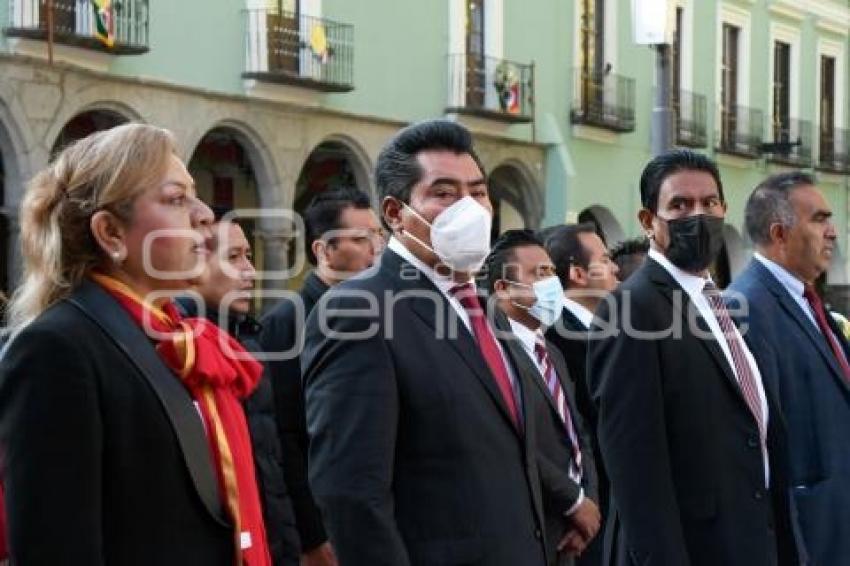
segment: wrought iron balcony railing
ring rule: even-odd
[[[819,152],[817,164],[818,168],[830,172],[844,174],[850,173],[850,130],[834,128],[830,130],[821,130],[819,138]]]
[[[332,21],[273,9],[260,8],[246,10],[246,64],[243,77],[274,83],[294,85],[329,92],[346,92],[353,89],[353,26]]]
[[[49,9],[52,5],[53,39],[56,43],[98,50],[119,55],[141,54],[148,51],[149,12],[147,0],[114,0],[109,9],[100,12],[90,0],[43,0],[9,0],[10,9],[8,26],[5,30],[6,36],[42,40],[48,40]]]
[[[772,123],[772,137],[771,141],[763,145],[762,149],[770,161],[804,168],[812,166],[812,149],[811,122],[797,119],[786,119]]]
[[[707,141],[706,96],[683,90],[678,92],[673,103],[675,115],[676,141],[678,145],[696,148],[706,147]]]
[[[634,79],[603,72],[585,72],[581,69],[573,69],[573,102],[571,112],[571,123],[600,127],[617,132],[632,132],[635,128],[635,96]]]
[[[763,137],[764,123],[762,110],[737,105],[727,108],[721,108],[719,123],[719,131],[717,135],[717,151],[749,158],[755,158],[759,156]]]
[[[454,54],[448,56],[449,86],[447,112],[464,113],[511,122],[527,122],[533,119],[533,77],[534,69],[532,65],[468,54]]]

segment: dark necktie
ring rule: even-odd
[[[850,367],[846,358],[836,337],[832,331],[826,319],[827,315],[823,304],[819,296],[812,286],[807,285],[804,292],[804,296],[811,307],[820,330],[830,347],[832,352],[842,369],[846,380],[850,380]]]
[[[571,445],[572,458],[570,475],[575,481],[580,481],[581,477],[582,456],[577,435],[567,402],[560,381],[541,337],[536,337],[534,349],[538,362],[542,369],[542,376],[554,401]]]
[[[509,374],[495,336],[488,322],[476,292],[471,283],[454,286],[449,292],[461,303],[469,317],[472,330],[480,351],[495,380],[515,427],[520,430],[520,418],[516,399]]]
[[[766,445],[766,437],[765,422],[760,398],[758,392],[758,387],[739,335],[736,330],[717,287],[709,280],[705,285],[703,292],[718,322],[731,354],[741,392],[746,403],[757,423],[763,449]]]

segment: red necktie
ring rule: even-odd
[[[571,447],[573,457],[570,467],[570,477],[579,482],[581,478],[581,463],[582,457],[576,432],[560,381],[546,349],[543,340],[538,337],[535,342],[534,350],[539,364],[542,368],[542,376],[551,394],[565,428]]]
[[[826,339],[835,357],[842,369],[845,379],[850,380],[850,366],[835,336],[827,322],[825,309],[819,296],[812,286],[807,285],[804,292],[804,296],[813,310],[817,324],[821,332]]]
[[[515,427],[519,430],[520,426],[519,412],[510,377],[494,334],[487,320],[476,292],[471,282],[453,287],[449,292],[461,303],[469,318],[471,327],[481,353],[492,373]]]
[[[763,448],[766,446],[766,433],[762,408],[755,376],[753,374],[740,338],[729,315],[720,293],[712,281],[707,281],[703,291],[718,322],[731,354],[740,389],[747,405],[757,423]]]

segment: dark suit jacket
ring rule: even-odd
[[[422,273],[388,249],[379,265],[329,291],[308,319],[305,349],[302,358],[310,448],[310,483],[342,565],[349,566],[444,566],[448,565],[489,566],[543,565],[545,560],[541,528],[543,523],[534,447],[534,418],[524,418],[524,434],[515,429],[496,384],[474,340],[441,292]],[[520,372],[521,410],[529,416],[527,386]],[[356,309],[357,315],[339,309]]]
[[[556,323],[545,332],[546,340],[552,343],[561,353],[566,362],[570,378],[573,383],[576,394],[576,406],[590,429],[595,430],[597,418],[595,409],[587,386],[586,373],[586,362],[588,346],[587,339],[588,328],[570,311],[564,307],[562,315]]]
[[[586,368],[588,345],[587,334],[589,329],[570,311],[564,307],[561,318],[546,333],[546,339],[559,350],[566,362],[569,372],[570,380],[574,383],[576,407],[584,420],[595,462],[597,489],[597,502],[603,517],[603,526],[609,513],[609,482],[600,451],[597,435],[597,417],[596,410],[590,397]],[[598,566],[602,563],[603,545],[603,537],[599,535],[577,561],[578,566]]]
[[[685,293],[666,270],[651,258],[598,309],[594,330],[604,331],[609,324],[619,332],[591,337],[588,370],[592,396],[599,409],[599,441],[611,482],[613,515],[606,551],[612,564],[736,566],[769,566],[798,563],[788,508],[785,439],[781,415],[768,384],[769,422],[767,446],[770,458],[770,492],[766,491],[762,457],[756,421],[747,407],[734,374],[721,349]],[[689,320],[709,336],[700,339]]]
[[[850,387],[826,339],[778,280],[758,260],[753,260],[730,287],[732,300],[738,292],[747,301],[749,316],[742,320],[748,327],[746,337],[758,359],[763,374],[778,394],[788,428],[792,491],[806,548],[812,565],[825,566],[850,561],[850,427]],[[850,349],[831,317],[827,317],[848,358]]]
[[[12,563],[29,566],[82,565],[233,565],[233,532],[221,504],[216,477],[201,419],[188,392],[162,361],[143,332],[115,300],[94,283],[86,282],[72,296],[47,310],[12,340],[0,361],[0,448],[3,458]]]
[[[572,564],[572,560],[557,552],[557,546],[570,523],[564,513],[575,506],[582,488],[587,498],[597,501],[597,487],[594,459],[589,439],[581,417],[576,409],[574,388],[565,361],[557,348],[547,341],[547,350],[562,387],[579,441],[579,446],[582,453],[582,484],[578,485],[567,475],[573,460],[572,447],[554,401],[534,362],[518,340],[510,340],[506,343],[518,369],[527,373],[531,385],[528,389],[537,421],[536,427],[537,433],[538,465],[541,474],[547,550],[550,564],[564,566]]]
[[[284,476],[291,495],[302,548],[305,552],[313,549],[327,541],[327,535],[323,526],[320,511],[316,505],[309,487],[307,471],[307,453],[309,441],[307,435],[303,391],[299,358],[303,340],[304,321],[328,287],[316,274],[311,272],[307,277],[301,290],[294,299],[300,300],[300,305],[294,300],[284,299],[269,311],[262,319],[260,342],[264,352],[277,353],[293,351],[293,355],[286,360],[269,360],[267,364],[274,392],[277,422],[282,448]]]

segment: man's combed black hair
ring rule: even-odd
[[[314,241],[320,238],[329,231],[342,229],[341,218],[343,211],[349,208],[367,209],[371,207],[369,196],[365,193],[353,187],[341,187],[335,189],[319,193],[311,202],[305,211],[303,217],[306,233],[305,243],[307,256],[310,262],[315,266],[316,258],[312,250],[312,245]]]
[[[546,250],[554,264],[556,273],[564,289],[569,288],[570,266],[575,265],[588,269],[590,262],[590,255],[579,239],[580,233],[597,233],[594,223],[584,223],[554,226],[541,230],[540,235]]]
[[[675,173],[682,171],[702,171],[711,175],[716,183],[721,201],[725,201],[719,171],[714,161],[700,153],[685,149],[675,149],[654,157],[645,167],[640,178],[640,194],[643,207],[653,212],[657,211],[660,188],[666,178]]]
[[[638,254],[647,254],[650,247],[649,239],[645,236],[640,236],[635,238],[622,241],[615,245],[611,250],[611,259],[615,261],[621,257],[626,256],[630,256]]]
[[[443,150],[461,154],[468,154],[475,160],[484,175],[484,169],[473,147],[473,140],[469,131],[458,123],[443,119],[436,119],[415,123],[401,130],[387,143],[378,156],[375,173],[375,179],[380,199],[391,196],[408,204],[412,188],[422,178],[422,170],[417,159],[419,153],[431,150]]]
[[[505,231],[495,242],[482,268],[483,282],[488,293],[492,293],[496,281],[504,279],[515,280],[515,275],[511,270],[512,264],[515,260],[515,250],[520,247],[533,246],[543,247],[543,243],[533,230],[525,229],[518,229]]]

